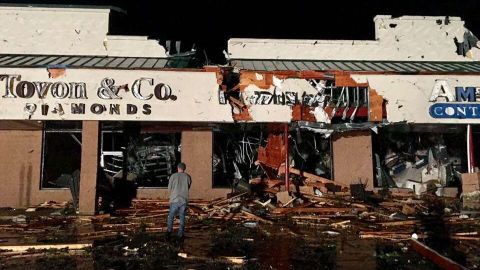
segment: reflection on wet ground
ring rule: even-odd
[[[186,239],[181,242],[174,239],[167,241],[162,233],[145,233],[140,231],[131,235],[105,241],[96,241],[92,248],[83,253],[75,255],[64,251],[48,252],[39,257],[28,257],[2,264],[2,269],[25,269],[26,264],[32,269],[175,269],[342,269],[437,269],[436,266],[425,260],[409,248],[408,241],[395,242],[375,239],[361,239],[355,234],[348,231],[327,231],[316,228],[288,224],[282,225],[258,225],[253,228],[247,228],[241,223],[230,222],[222,224],[209,224],[209,229],[191,229]]]

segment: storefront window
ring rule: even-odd
[[[58,188],[70,188],[73,182],[78,182],[81,162],[81,142],[82,138],[81,129],[82,125],[80,121],[47,121],[44,125],[42,159],[42,174],[41,189]]]
[[[213,169],[213,187],[237,187],[242,181],[247,184],[250,180],[259,178],[272,179],[278,177],[280,164],[284,164],[285,156],[283,150],[283,126],[276,125],[252,124],[247,126],[225,125],[219,126],[213,137],[213,155],[212,159]],[[327,178],[331,178],[331,166],[330,139],[326,138],[320,134],[304,129],[298,128],[290,131],[289,142],[289,158],[290,166],[302,171],[307,172]],[[263,154],[259,157],[260,148]]]
[[[430,125],[424,124],[402,125],[398,124],[379,129],[379,133],[374,137],[374,162],[376,174],[376,186],[385,187],[397,187],[414,189],[417,194],[424,193],[429,182],[445,187],[452,187],[459,186],[460,180],[460,174],[467,171],[466,133],[464,125]]]
[[[118,180],[127,181],[137,187],[167,187],[169,176],[176,171],[176,165],[181,161],[180,149],[181,133],[177,132],[143,131],[141,123],[121,123],[106,122],[102,124],[101,141],[101,149],[100,166],[104,173],[114,182]]]
[[[139,187],[167,187],[169,176],[176,171],[176,166],[180,161],[180,153],[179,149],[180,143],[180,133],[147,133],[130,139],[127,149],[127,161],[128,173],[135,178]]]
[[[258,130],[239,130],[232,127],[232,131],[227,128],[221,131],[214,132],[213,137],[213,155],[212,159],[213,171],[213,187],[218,188],[225,187],[229,188],[236,185],[241,180],[245,181],[263,174],[261,167],[255,164],[258,155],[257,150],[263,140],[263,134]]]

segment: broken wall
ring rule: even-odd
[[[354,131],[332,134],[333,171],[333,177],[334,181],[347,186],[360,183],[366,184],[366,190],[372,190],[374,186],[374,182],[372,152],[372,141],[371,132],[369,131]]]
[[[258,72],[242,70],[239,75],[239,83],[229,89],[225,81],[219,90],[220,101],[224,104],[230,104],[232,111],[232,116],[235,121],[258,122],[286,122],[299,121],[320,122],[325,124],[344,122],[364,122],[368,120],[368,84],[355,82],[348,73],[337,71],[327,73],[314,71],[288,72],[277,71],[273,72]]]
[[[46,189],[40,190],[41,168],[42,142],[42,130],[0,130],[0,172],[0,182],[2,186],[0,189],[0,207],[25,207],[38,204],[47,201],[67,201],[71,199],[71,194],[69,189]]]

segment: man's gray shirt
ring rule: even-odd
[[[175,173],[170,176],[168,187],[170,199],[169,200],[170,203],[187,203],[189,198],[189,190],[192,181],[190,176],[188,174],[181,172],[183,173]]]

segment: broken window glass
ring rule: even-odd
[[[212,159],[213,181],[213,187],[231,187],[241,180],[247,181],[251,179],[262,175],[263,171],[259,165],[254,163],[257,159],[259,146],[265,146],[263,127],[260,125],[251,125],[247,128],[230,125],[225,125],[213,134],[213,154]]]
[[[281,172],[284,168],[285,154],[283,129],[273,125],[254,124],[242,125],[226,125],[217,126],[214,135],[212,163],[213,169],[213,187],[235,187],[244,182],[248,183],[254,180],[281,178]],[[331,144],[330,139],[308,130],[297,129],[290,132],[289,141],[289,165],[298,170],[331,179],[332,172],[331,151]]]
[[[418,194],[424,191],[427,184],[432,182],[440,186],[449,187],[458,186],[460,174],[466,171],[466,134],[463,126],[459,125],[424,125],[420,124],[412,125],[403,125],[399,124],[379,129],[379,134],[374,136],[374,145],[376,176],[376,186],[391,187],[411,188]]]
[[[306,130],[296,129],[294,134],[291,138],[290,157],[292,160],[290,165],[302,171],[311,173],[331,180],[332,172],[331,149],[331,143],[330,138],[326,138],[320,134]]]
[[[41,188],[71,188],[73,179],[71,175],[79,175],[81,160],[81,131],[82,125],[81,121],[48,121],[44,123],[43,136],[42,161],[42,171]],[[78,182],[78,179],[74,180]]]
[[[103,170],[103,171],[112,182],[114,178],[122,178],[124,169],[124,152],[126,148],[123,122],[102,122],[101,130],[100,147],[100,166]]]
[[[127,149],[127,161],[128,173],[134,177],[139,187],[167,187],[170,175],[176,172],[176,167],[180,160],[180,147],[181,133],[146,133],[141,134],[137,137],[131,137]]]

